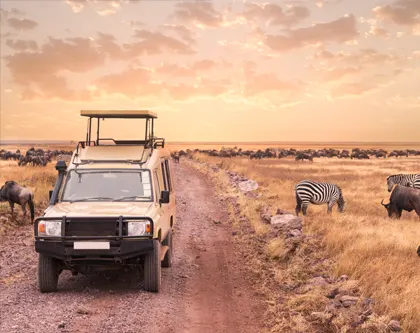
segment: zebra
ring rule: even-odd
[[[420,189],[420,174],[396,174],[387,177],[388,192],[391,192],[394,184],[399,184],[403,186],[410,187],[412,187]]]
[[[309,180],[303,180],[297,184],[295,188],[296,200],[297,203],[296,208],[296,215],[298,215],[301,210],[305,216],[309,203],[317,205],[328,203],[328,208],[327,212],[331,214],[333,205],[337,203],[339,212],[343,213],[346,205],[346,201],[343,196],[341,188],[338,185],[334,184],[317,182]]]

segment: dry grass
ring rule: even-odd
[[[294,212],[295,202],[294,187],[297,182],[303,179],[309,179],[336,183],[340,185],[348,202],[346,214],[339,214],[335,208],[333,214],[327,215],[326,211],[327,207],[310,205],[307,216],[304,220],[306,234],[321,236],[320,244],[314,246],[324,253],[306,253],[302,248],[292,261],[281,267],[275,277],[279,283],[295,284],[326,269],[335,277],[345,274],[359,280],[363,295],[376,299],[376,311],[401,320],[405,332],[417,332],[420,325],[420,292],[418,288],[420,281],[420,261],[415,252],[420,243],[420,223],[416,214],[404,212],[401,220],[388,220],[386,211],[380,204],[381,200],[388,195],[385,178],[393,173],[420,173],[420,158],[416,157],[383,160],[373,159],[364,161],[329,159],[316,159],[315,163],[305,162],[296,162],[292,159],[251,161],[245,158],[222,159],[200,155],[196,159],[218,165],[224,169],[238,172],[258,182],[260,186],[261,199],[252,201],[252,206],[247,205],[247,210],[253,211],[253,225],[257,232],[264,230],[263,224],[254,212],[263,205],[273,207],[272,214],[277,207]],[[275,239],[267,245],[265,251],[272,258],[279,258],[284,250],[284,242]],[[306,307],[318,308],[316,295],[310,294],[298,299],[291,299],[288,304],[299,304],[307,298]],[[320,258],[320,264],[309,267],[304,259],[307,255]],[[322,264],[322,256],[329,257],[328,263]],[[372,331],[366,326],[366,332]]]

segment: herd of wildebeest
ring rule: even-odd
[[[0,152],[0,160],[14,160],[18,162],[18,166],[23,166],[27,165],[34,166],[45,166],[55,158],[61,159],[62,156],[71,156],[73,153],[73,151],[60,150],[54,149],[56,150],[45,150],[40,148],[36,149],[33,147],[29,149],[23,155],[19,149],[14,152],[1,149]]]
[[[274,158],[285,158],[290,156],[294,157],[296,161],[303,160],[307,160],[312,161],[316,158],[331,158],[335,157],[339,158],[362,159],[369,159],[372,157],[380,158],[399,157],[420,156],[420,150],[407,149],[405,150],[394,150],[390,152],[383,149],[367,149],[353,148],[351,151],[346,149],[341,150],[326,148],[317,150],[313,149],[298,150],[293,148],[289,149],[275,148],[270,148],[254,150],[244,150],[241,148],[235,147],[233,148],[226,148],[207,150],[197,149],[191,150],[191,149],[176,151],[172,153],[172,157],[176,160],[183,156],[188,156],[194,153],[200,153],[215,157],[225,157],[229,158],[241,156],[251,159]]]

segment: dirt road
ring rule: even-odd
[[[67,272],[61,273],[58,293],[42,294],[38,292],[36,279],[37,255],[33,249],[31,225],[0,238],[0,333],[27,332],[87,332],[92,333],[103,332],[112,333],[157,332],[161,333],[178,332],[227,332],[256,333],[261,331],[261,305],[243,268],[243,259],[235,254],[231,233],[227,220],[227,214],[215,196],[212,188],[199,173],[182,165],[174,165],[177,196],[177,223],[174,236],[174,266],[163,270],[162,291],[158,294],[144,292],[141,288],[141,279],[135,274],[121,272],[87,276],[72,276]]]

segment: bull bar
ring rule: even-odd
[[[123,260],[139,256],[153,250],[153,240],[154,224],[152,218],[143,216],[134,216],[126,217],[122,216],[114,217],[88,216],[68,217],[65,216],[61,217],[40,217],[34,220],[34,226],[35,250],[39,253],[44,253],[50,256],[67,262],[93,260],[120,262]],[[112,236],[72,236],[66,235],[66,227],[71,223],[100,223],[102,222],[116,222],[118,229],[118,235]],[[123,235],[124,224],[132,220],[145,220],[149,221],[151,226],[150,235],[144,236],[133,236]],[[82,240],[110,240],[110,249],[104,250],[75,250],[73,247],[74,241],[79,241]],[[57,221],[61,220],[61,236],[38,236],[38,225],[40,221],[53,221]]]

